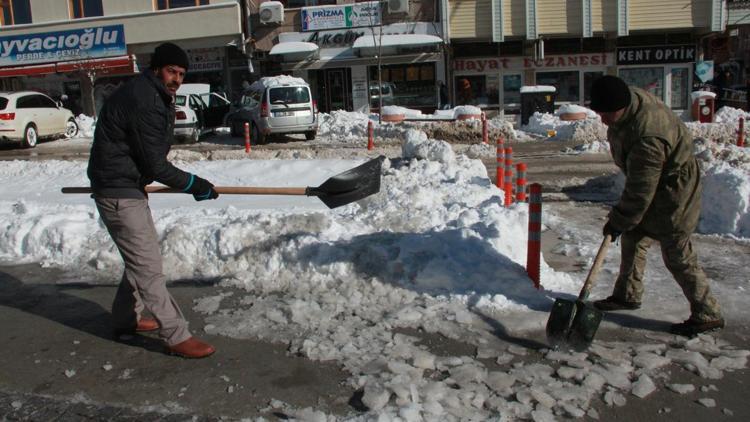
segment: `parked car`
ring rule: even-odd
[[[210,91],[210,85],[206,84],[182,84],[177,92],[175,103],[176,112],[174,134],[176,138],[196,143],[204,133],[222,125],[224,115],[229,111],[230,102],[221,94]]]
[[[391,82],[381,82],[382,94],[383,98],[382,103],[383,106],[394,105],[394,93],[396,90],[395,84]],[[377,110],[380,106],[380,99],[377,82],[370,85],[369,89],[370,95],[370,107]]]
[[[63,136],[69,139],[78,133],[78,126],[71,111],[62,107],[61,102],[56,102],[46,95],[32,91],[21,91],[17,92],[0,92],[0,140],[20,142],[24,148],[34,148],[40,138],[51,138]]]
[[[252,143],[265,144],[270,136],[281,134],[292,134],[299,133],[304,134],[307,140],[314,140],[318,129],[317,104],[312,98],[309,86],[303,79],[286,76],[264,77],[252,84],[235,104],[225,118],[226,125],[230,127],[232,136],[242,136],[244,132],[244,123],[250,123]]]

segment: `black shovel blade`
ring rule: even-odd
[[[567,337],[570,346],[579,351],[586,349],[592,342],[600,324],[603,316],[602,312],[589,304],[580,301],[576,303],[577,310]]]
[[[577,307],[575,301],[568,300],[557,298],[554,303],[546,326],[546,334],[551,347],[556,348],[567,343],[569,331],[577,312]]]
[[[352,169],[346,171],[330,178],[318,187],[308,187],[306,190],[306,195],[311,196],[316,196],[331,209],[354,202],[379,192],[380,188],[381,173],[382,163],[385,157],[381,156]]]

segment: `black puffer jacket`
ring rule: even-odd
[[[172,96],[152,72],[147,70],[141,75],[120,86],[106,101],[99,114],[89,161],[88,174],[95,197],[112,198],[145,198],[144,186],[155,181],[174,188],[183,189],[189,184],[190,174],[175,167],[167,159],[167,155],[170,150],[174,124],[175,113]]]

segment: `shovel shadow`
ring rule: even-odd
[[[153,352],[163,352],[164,347],[161,341],[148,337],[136,335],[116,340],[113,335],[110,312],[97,303],[65,292],[68,290],[75,290],[106,288],[82,284],[68,284],[64,285],[48,284],[27,284],[5,272],[0,271],[0,306],[4,306],[17,309],[26,313],[52,321],[78,331],[84,332],[96,337],[106,340],[140,347]]]

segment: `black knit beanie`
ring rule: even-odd
[[[182,67],[187,71],[189,66],[189,59],[185,51],[175,44],[167,42],[168,43],[163,43],[156,47],[152,56],[151,63],[151,68],[154,69],[160,68],[169,65],[174,65]]]
[[[599,78],[593,82],[591,90],[591,102],[589,108],[597,112],[613,112],[624,108],[630,105],[631,99],[631,94],[627,84],[617,76],[606,75]]]

